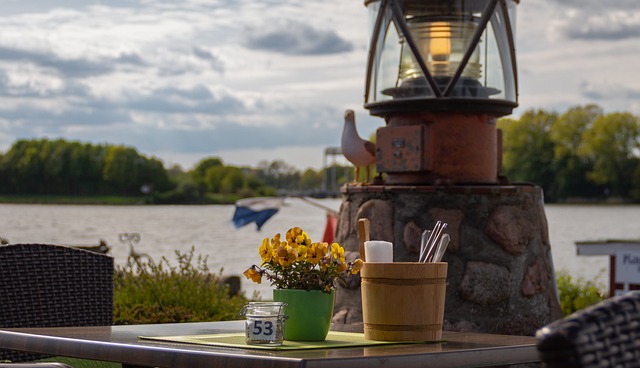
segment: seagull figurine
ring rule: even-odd
[[[369,183],[370,173],[370,165],[376,162],[375,151],[375,144],[367,140],[362,139],[357,132],[355,124],[355,114],[353,110],[345,110],[344,123],[341,142],[341,151],[345,158],[355,166],[355,180],[359,181],[359,171],[360,167],[365,167],[366,171],[366,178],[365,183]]]

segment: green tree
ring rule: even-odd
[[[155,191],[166,191],[174,188],[175,184],[171,182],[162,162],[158,159],[153,157],[147,158],[143,156],[143,165],[140,179],[142,184],[149,186]]]
[[[226,166],[212,166],[207,169],[203,178],[202,182],[205,188],[205,191],[213,193],[220,193],[222,186],[222,181],[228,170]]]
[[[299,189],[306,191],[320,190],[322,185],[322,173],[316,171],[310,168],[303,172],[300,178],[299,185]]]
[[[216,188],[211,188],[212,184],[207,176],[207,172],[212,168],[219,168],[219,170],[223,170],[224,166],[223,161],[216,157],[209,157],[203,159],[197,163],[193,170],[192,169],[190,173],[192,177],[193,181],[196,185],[200,193],[204,193],[208,191],[215,192],[219,192],[219,183],[214,187]]]
[[[46,187],[43,175],[43,169],[44,165],[39,152],[43,142],[39,140],[30,141],[26,140],[19,140],[11,147],[7,153],[3,155],[2,163],[3,169],[3,180],[7,192],[18,194],[40,194],[46,192]]]
[[[108,149],[107,145],[80,144],[74,151],[71,167],[70,169],[73,174],[74,178],[78,178],[77,194],[87,194],[94,195],[107,193],[107,187],[103,179],[103,173],[106,155]]]
[[[220,192],[224,194],[230,194],[237,193],[243,188],[244,180],[244,176],[240,168],[228,166],[226,171],[221,181],[220,186]]]
[[[597,118],[589,129],[583,134],[583,145],[579,151],[580,155],[593,163],[593,169],[587,173],[587,178],[596,184],[607,187],[609,194],[617,196],[626,196],[630,193],[633,174],[638,164],[635,153],[639,147],[640,131],[639,118],[629,113],[613,113]]]
[[[122,146],[110,146],[107,151],[103,171],[103,177],[105,182],[110,185],[115,194],[134,195],[140,195],[143,187],[150,189],[165,190],[169,190],[172,186],[162,162],[154,158],[147,158],[139,154],[134,148]]]
[[[580,156],[578,152],[583,148],[583,135],[604,112],[598,105],[590,104],[589,105],[573,107],[559,117],[551,126],[550,135],[554,148],[554,161],[555,181],[552,187],[553,197],[560,198],[565,198],[572,196],[589,197],[597,194],[598,187],[586,180],[586,174],[592,167],[592,162]]]
[[[266,184],[265,185],[287,190],[294,190],[298,189],[300,178],[300,172],[292,166],[286,163],[282,160],[275,160],[271,162],[263,161],[259,162],[258,167],[255,169],[256,177]]]
[[[133,148],[120,145],[109,147],[106,154],[103,172],[103,177],[105,181],[111,188],[114,194],[118,193],[131,194],[139,194],[140,186],[140,180],[139,182],[141,163],[141,158],[137,151]]]
[[[122,146],[85,144],[75,141],[39,139],[17,141],[6,154],[0,155],[0,173],[4,180],[0,180],[0,192],[9,194],[66,195],[95,195],[99,194],[140,195],[140,188],[144,185],[161,191],[170,190],[173,186],[161,161],[155,158],[148,158],[140,154],[133,148]]]
[[[542,187],[545,193],[550,189],[554,179],[553,165],[554,145],[551,139],[550,130],[552,125],[558,117],[556,113],[552,113],[541,110],[528,110],[518,120],[510,119],[501,119],[497,125],[503,132],[503,171],[508,178],[514,181],[521,181],[532,182]]]

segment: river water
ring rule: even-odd
[[[75,245],[96,244],[103,238],[111,247],[111,253],[117,264],[125,264],[129,252],[128,245],[119,241],[119,233],[139,233],[142,239],[135,247],[136,251],[147,253],[155,259],[165,256],[176,265],[175,250],[187,252],[194,246],[196,255],[208,255],[208,267],[213,271],[223,270],[223,275],[240,275],[248,266],[260,260],[256,250],[264,237],[270,237],[277,232],[283,232],[292,226],[299,226],[309,233],[312,240],[321,240],[325,224],[325,211],[299,199],[287,199],[285,207],[262,227],[262,231],[258,232],[253,224],[236,230],[231,222],[234,205],[188,206],[110,206],[74,205],[30,205],[0,204],[0,236],[14,243],[45,243]],[[616,205],[545,205],[545,211],[547,216],[555,270],[569,272],[572,276],[594,281],[605,291],[608,284],[608,256],[576,256],[575,241],[614,239],[640,239],[640,206]],[[242,287],[250,297],[256,290],[263,298],[270,299],[271,288],[267,285],[256,285],[243,278]],[[339,210],[340,199],[327,199],[316,201],[325,206]]]

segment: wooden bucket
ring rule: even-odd
[[[361,273],[361,285],[364,328],[365,338],[370,340],[391,341],[434,341],[441,340],[446,291],[447,262],[429,263],[406,262],[386,263],[365,263]]]

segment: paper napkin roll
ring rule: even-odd
[[[369,241],[365,241],[364,243],[366,258],[366,262],[384,262],[389,263],[393,262],[393,244],[390,242],[378,240],[371,240]]]

